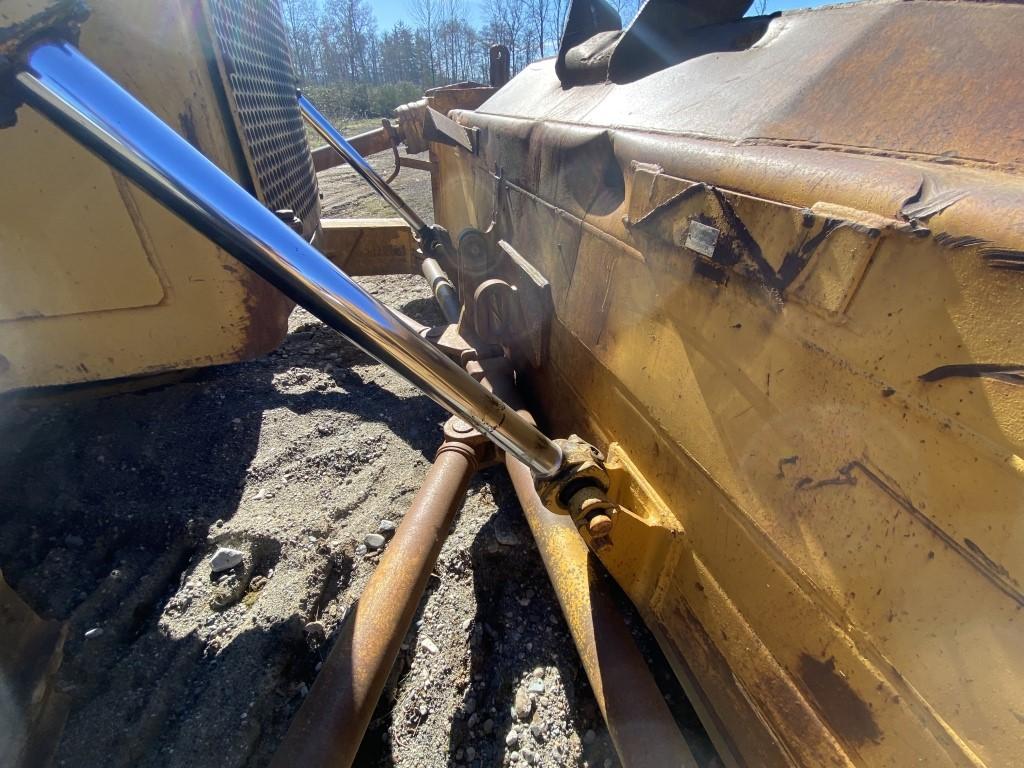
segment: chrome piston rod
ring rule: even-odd
[[[317,109],[300,91],[297,96],[300,110],[304,118],[331,147],[398,213],[414,232],[421,243],[424,255],[421,264],[422,273],[429,283],[447,321],[453,324],[459,322],[460,303],[454,287],[438,261],[432,256],[432,252],[443,248],[434,231],[374,169],[358,151]]]
[[[16,80],[26,102],[263,278],[371,355],[396,371],[449,411],[465,418],[504,450],[522,460],[542,477],[557,472],[562,459],[559,447],[430,344],[407,328],[393,312],[363,289],[69,44],[43,43],[30,51]]]
[[[307,123],[336,151],[340,154],[355,171],[362,178],[390,205],[418,236],[423,243],[425,252],[433,245],[433,236],[430,227],[372,167],[341,133],[328,121],[306,97],[300,92],[297,97],[300,110]]]

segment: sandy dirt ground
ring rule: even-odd
[[[198,372],[182,382],[147,391],[68,401],[0,404],[0,565],[7,580],[40,615],[68,622],[69,633],[57,686],[70,700],[70,714],[55,757],[65,767],[190,766],[200,768],[266,765],[313,681],[338,629],[375,567],[381,551],[366,547],[366,537],[399,522],[440,442],[444,414],[436,405],[300,309],[294,312],[284,346],[262,359]],[[536,550],[503,470],[492,469],[477,476],[429,583],[428,591],[361,749],[357,765],[418,767],[532,765],[614,766],[618,763]],[[404,276],[361,280],[373,294],[425,324],[441,321],[422,279]],[[347,170],[335,169],[321,176],[325,216],[378,215],[386,213]],[[422,211],[430,210],[427,174],[404,171],[398,187]],[[220,546],[242,552],[242,564],[221,574],[211,573],[211,557]]]

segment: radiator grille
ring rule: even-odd
[[[237,126],[244,139],[245,149],[255,181],[257,195],[273,210],[292,209],[301,220],[307,233],[316,228],[319,215],[317,182],[296,97],[296,82],[290,59],[286,33],[277,0],[207,0],[206,5],[220,67],[227,82],[228,97],[232,102]]]

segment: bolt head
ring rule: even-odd
[[[451,419],[449,423],[453,432],[460,434],[467,434],[474,431],[474,427],[467,421],[460,417],[456,416]]]
[[[587,525],[589,534],[596,538],[607,536],[611,531],[613,524],[612,518],[607,515],[598,513],[588,519]]]

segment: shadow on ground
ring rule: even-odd
[[[381,366],[339,337],[321,329],[319,347],[312,348],[310,327],[298,326],[274,354],[253,362],[204,370],[183,381],[149,390],[91,398],[87,392],[59,392],[48,398],[7,396],[0,404],[0,566],[8,582],[38,614],[70,624],[58,687],[71,695],[71,711],[57,759],[74,766],[165,765],[174,764],[173,746],[189,739],[209,748],[207,765],[241,765],[264,760],[297,703],[292,682],[312,679],[318,652],[310,652],[299,616],[240,633],[218,654],[196,636],[171,637],[159,623],[170,602],[223,527],[235,516],[259,450],[266,413],[282,407],[295,414],[332,414],[324,420],[382,425],[423,456],[432,458],[440,438],[441,410],[425,396],[396,396],[381,383]],[[281,543],[257,537],[251,541],[255,555],[246,579],[273,572]],[[328,371],[342,391],[315,391],[304,385],[311,368]],[[327,593],[344,589],[348,580],[343,566],[325,577]],[[436,320],[417,302],[421,323]],[[102,635],[86,640],[85,631],[99,627]],[[252,683],[239,691],[238,680]]]

